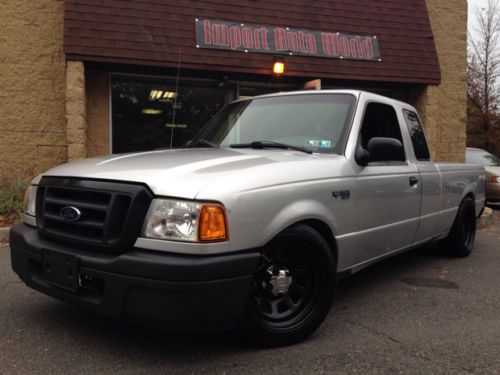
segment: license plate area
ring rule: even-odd
[[[75,292],[78,290],[79,266],[79,259],[75,256],[62,253],[55,251],[43,249],[42,252],[42,263],[44,279],[49,283],[69,291]]]

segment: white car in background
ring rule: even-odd
[[[467,148],[466,155],[466,164],[476,164],[484,166],[486,173],[486,201],[493,202],[500,202],[500,159],[484,150],[475,148]]]

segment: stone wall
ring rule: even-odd
[[[85,70],[83,62],[79,61],[68,61],[66,73],[66,109],[67,131],[67,142],[68,160],[71,161],[85,158],[87,155],[87,122],[86,103],[87,97],[85,83]]]
[[[86,77],[87,107],[87,157],[110,154],[109,139],[110,126],[109,113],[109,73],[100,71],[90,70],[86,70]]]
[[[466,95],[467,75],[467,0],[426,0],[428,10],[440,64],[442,80],[438,86],[430,86],[414,90],[410,95],[414,97],[413,103],[421,114],[432,153],[435,161],[444,161],[463,162],[465,157],[466,137],[466,107],[467,99]]]
[[[64,2],[60,0],[19,0],[17,1],[3,1],[0,10],[0,18],[2,22],[2,31],[0,35],[0,168],[1,174],[33,175],[52,166],[65,162],[67,157],[65,107],[65,62],[63,50],[63,22]]]

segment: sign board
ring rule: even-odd
[[[326,31],[317,31],[279,26],[252,24],[215,20],[195,19],[196,35],[196,48],[202,48],[237,51],[251,53],[263,53],[308,56],[343,59],[381,61],[380,51],[377,36],[366,36]]]

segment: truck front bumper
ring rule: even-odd
[[[21,224],[12,228],[10,234],[10,243],[12,268],[29,287],[51,296],[94,311],[109,317],[126,320],[175,331],[211,331],[235,328],[243,317],[246,302],[253,275],[260,258],[260,252],[256,250],[225,255],[199,256],[172,254],[133,248],[120,254],[109,254],[81,249],[50,241],[41,237],[36,228]],[[43,268],[47,265],[43,258],[47,252],[70,257],[77,266],[78,281],[75,288],[71,290],[48,280]]]

